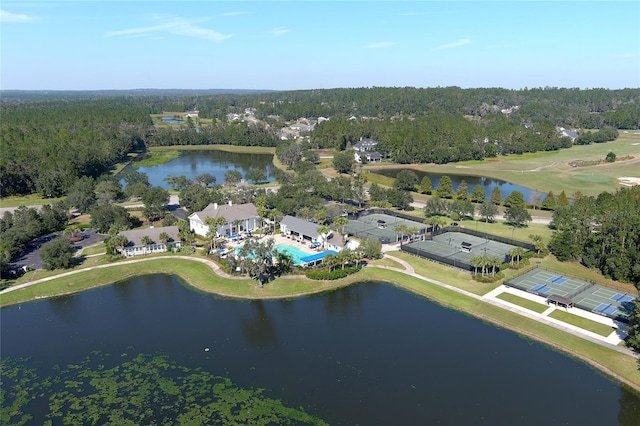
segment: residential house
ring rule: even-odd
[[[561,137],[568,137],[570,138],[573,143],[578,136],[577,132],[578,131],[565,129],[564,127],[556,127],[556,131],[560,134]]]
[[[352,146],[354,153],[354,158],[356,162],[361,163],[364,161],[367,162],[380,162],[382,159],[382,155],[375,150],[378,144],[378,142],[370,138],[364,138],[359,141]]]
[[[119,252],[126,257],[131,257],[139,255],[143,255],[166,252],[173,249],[179,249],[181,246],[181,241],[179,237],[179,230],[177,226],[169,226],[165,227],[155,227],[125,231],[120,232],[119,235],[125,236],[129,243]],[[164,233],[170,237],[167,241],[161,241],[160,235]],[[150,244],[143,244],[142,240],[146,236],[153,242]]]
[[[193,213],[188,217],[191,231],[205,237],[209,235],[210,228],[205,221],[209,218],[217,218],[221,217],[225,219],[225,223],[217,227],[216,234],[219,237],[225,236],[229,237],[237,235],[243,232],[252,232],[262,227],[262,220],[257,211],[256,206],[252,203],[239,204],[235,205],[230,202],[227,204],[218,205],[217,203],[211,203],[202,211]]]
[[[356,151],[361,152],[371,152],[376,150],[376,146],[378,145],[378,142],[370,138],[362,138],[351,147]]]

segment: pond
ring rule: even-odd
[[[163,180],[168,176],[185,176],[192,179],[201,174],[208,173],[216,177],[216,183],[224,184],[224,175],[231,170],[238,170],[245,177],[248,170],[252,168],[264,170],[267,176],[266,182],[271,182],[275,179],[270,175],[273,169],[273,154],[240,153],[217,150],[183,150],[180,157],[159,165],[147,167],[137,167],[138,171],[146,173],[152,186],[160,186],[166,189],[171,187]],[[122,173],[126,173],[130,165]]]
[[[65,402],[95,414],[103,408],[119,414],[114,395],[137,403],[144,414],[137,414],[138,422],[166,421],[163,412],[201,388],[180,385],[198,371],[210,378],[230,380],[243,391],[234,391],[231,398],[253,395],[248,389],[264,388],[262,396],[302,410],[333,425],[445,424],[458,425],[529,425],[552,424],[607,425],[637,425],[640,414],[640,397],[585,364],[507,331],[443,307],[384,283],[364,283],[318,296],[291,301],[247,302],[222,299],[190,290],[173,276],[148,275],[80,294],[28,303],[0,310],[1,339],[3,364],[22,362],[21,372],[35,371],[42,376],[52,376],[45,384],[68,387],[49,401],[50,391],[33,392],[35,400],[24,405],[24,410],[34,416],[33,423],[42,424],[47,413],[60,413]],[[179,400],[147,406],[138,394],[128,399],[126,392],[138,393],[147,388],[151,399],[160,401],[159,392],[185,396]],[[90,383],[107,393],[106,399],[81,399]],[[163,371],[179,371],[169,379],[156,377]],[[147,382],[153,378],[160,388],[156,389]],[[69,392],[81,395],[70,400]],[[107,408],[94,404],[102,400]]]
[[[173,117],[169,117],[163,116],[160,121],[172,124],[183,124],[187,122],[184,120],[177,119]]]
[[[469,195],[476,185],[480,185],[485,189],[486,199],[490,198],[492,192],[495,187],[499,187],[503,199],[515,190],[523,192],[525,201],[529,202],[531,195],[539,193],[531,189],[501,180],[482,176],[459,175],[412,170],[418,177],[419,183],[427,175],[431,180],[434,191],[438,186],[441,178],[446,175],[451,178],[455,194],[455,192],[462,179],[467,183]],[[401,168],[389,168],[385,169],[372,170],[372,173],[376,173],[385,176],[395,178],[398,172],[407,169]],[[540,195],[542,200],[544,200],[546,193]]]

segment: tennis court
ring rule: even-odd
[[[634,300],[636,296],[604,287],[595,285],[594,286],[576,296],[575,300],[576,306],[605,316],[612,317],[626,316],[627,312],[626,305]]]
[[[635,295],[614,290],[596,284],[537,268],[527,272],[504,284],[545,297],[556,295],[564,297],[574,302],[575,306],[581,309],[615,319],[624,319],[628,314],[627,308],[636,297]]]
[[[378,213],[362,216],[355,220],[351,219],[345,228],[346,233],[363,238],[378,240],[383,243],[395,243],[400,236],[400,233],[396,233],[395,228],[400,225],[404,225],[408,228],[417,228],[419,233],[426,233],[426,225],[418,221],[413,221],[389,215]]]
[[[533,293],[546,297],[554,295],[570,298],[593,284],[561,275],[556,273],[537,268],[524,274],[519,276],[508,283],[508,285]]]
[[[460,232],[452,231],[433,236],[433,239],[426,240],[404,245],[402,249],[414,254],[448,264],[453,266],[471,270],[472,268],[470,262],[471,258],[478,255],[495,256],[499,258],[502,263],[510,260],[509,251],[515,248],[516,246],[493,240]]]

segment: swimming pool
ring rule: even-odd
[[[325,251],[311,254],[306,252],[295,246],[290,245],[281,243],[273,246],[275,250],[281,253],[286,253],[292,256],[294,264],[299,266],[322,259],[329,254],[337,254],[337,251],[329,250]],[[234,252],[239,253],[241,247],[236,247]]]
[[[310,254],[302,250],[297,247],[286,244],[274,244],[274,249],[281,253],[286,253],[292,256],[293,260],[296,265],[301,265],[305,263],[302,259],[309,256]]]

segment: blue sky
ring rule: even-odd
[[[444,86],[525,88],[551,86],[559,87],[604,88],[640,87],[640,1],[497,1],[412,1],[408,2],[350,1],[247,2],[243,1],[44,1],[40,2],[3,0],[0,4],[0,89],[67,90],[156,88],[215,89],[266,89],[287,90],[344,87],[403,86],[426,87]]]

